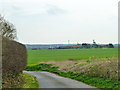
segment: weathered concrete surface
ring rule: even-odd
[[[75,80],[70,79],[59,76],[48,72],[42,71],[24,71],[24,72],[34,76],[36,77],[39,83],[39,87],[42,88],[93,88],[97,89],[97,88],[87,85],[81,82],[79,82]]]

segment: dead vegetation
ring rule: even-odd
[[[3,89],[6,88],[22,88],[20,87],[24,84],[23,75],[24,74],[20,73],[13,74],[12,73],[6,76],[3,76],[2,79],[3,79],[2,83],[2,87]]]
[[[113,57],[111,58],[107,58],[97,59],[91,60],[93,59],[85,60],[75,60],[59,61],[55,61],[43,62],[41,63],[52,64],[55,66],[59,67],[59,70],[64,71],[71,71],[79,73],[83,73],[90,76],[105,78],[116,79],[118,78],[118,59],[117,57]]]

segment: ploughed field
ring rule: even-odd
[[[28,65],[35,64],[39,64],[41,62],[56,61],[69,61],[67,60],[71,61],[86,60],[91,60],[105,58],[107,59],[115,57],[116,59],[118,56],[118,49],[116,48],[93,48],[91,49],[48,49],[32,50],[28,50]]]

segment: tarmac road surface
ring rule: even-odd
[[[39,88],[92,88],[90,89],[94,88],[96,88],[91,86],[90,86],[78,81],[67,78],[62,77],[55,74],[49,73],[50,72],[40,71],[24,71],[24,72],[29,74],[37,78],[37,80],[39,83]]]

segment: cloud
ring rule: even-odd
[[[43,1],[41,2],[33,2],[33,0],[29,0],[31,1],[26,3],[27,2],[16,2],[13,0],[13,2],[7,2],[9,1],[3,2],[0,4],[2,5],[0,11],[0,12],[4,11],[5,14],[17,15],[17,14],[21,16],[36,15],[47,14],[56,15],[65,13],[66,11],[58,6],[53,4],[48,4],[48,3]]]
[[[39,42],[50,41],[54,39],[52,38],[48,38],[54,36],[56,42],[61,41],[61,35],[62,37],[62,38],[66,38],[67,35],[71,35],[68,38],[75,41],[78,39],[84,41],[89,41],[93,38],[95,37],[99,41],[103,39],[107,36],[106,41],[112,40],[112,42],[115,42],[117,35],[117,7],[118,9],[117,4],[118,4],[117,0],[0,0],[0,13],[4,12],[6,17],[7,16],[9,20],[7,20],[14,23],[18,30],[18,35],[19,39],[23,42],[29,41],[31,37],[31,41],[32,43],[37,38],[39,44]],[[81,38],[85,36],[89,36],[86,38]],[[34,33],[33,37],[30,36]],[[74,37],[72,37],[73,35],[74,33]],[[47,38],[45,37],[50,36]],[[60,36],[59,38],[56,37]],[[22,33],[25,32],[27,33]],[[110,32],[109,34],[107,33]],[[41,37],[43,36],[44,38]]]
[[[46,12],[49,14],[55,15],[62,14],[66,13],[67,11],[63,9],[53,5],[48,5],[48,8]]]

